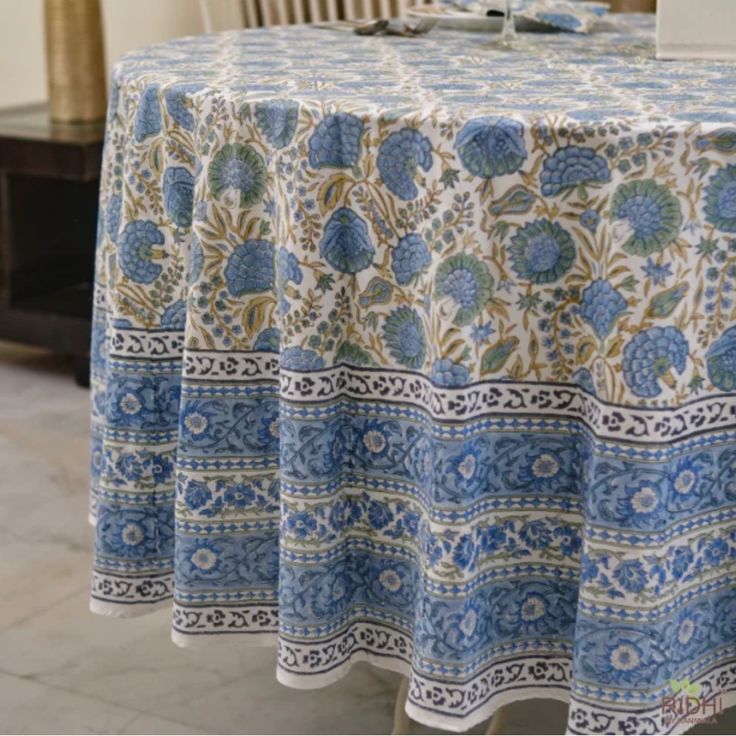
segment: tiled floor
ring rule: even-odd
[[[175,734],[216,733],[275,734],[390,733],[396,676],[362,665],[336,685],[318,691],[293,691],[276,683],[274,650],[242,648],[204,652],[178,649],[170,642],[168,611],[131,621],[90,615],[87,596],[92,532],[87,523],[87,392],[75,386],[66,362],[45,353],[0,342],[0,733],[66,733]],[[564,733],[566,707],[551,701],[530,701],[510,706],[508,734]],[[736,712],[732,711],[710,730],[698,729],[701,733],[736,733]],[[414,723],[413,734],[430,733]]]

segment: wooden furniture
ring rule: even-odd
[[[433,0],[199,0],[205,30],[209,32],[240,27],[253,27],[331,21],[343,19],[400,17],[406,14],[406,10],[419,2],[429,3]]]
[[[45,105],[0,110],[0,338],[46,347],[74,358],[77,381],[82,385],[88,382],[87,358],[90,338],[93,269],[96,232],[98,184],[104,129],[104,123],[68,126],[50,123]]]

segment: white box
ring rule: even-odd
[[[736,60],[736,0],[659,0],[657,12],[657,57],[664,59],[713,59]]]

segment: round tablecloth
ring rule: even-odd
[[[173,637],[178,644],[277,644],[279,681],[304,688],[329,684],[362,659],[410,676],[409,715],[431,726],[465,730],[508,701],[540,696],[570,700],[571,732],[679,732],[691,725],[671,706],[683,692],[710,708],[730,704],[736,678],[736,435],[736,115],[733,64],[655,62],[652,20],[630,16],[594,36],[536,35],[524,53],[492,50],[487,35],[436,30],[424,38],[366,38],[319,28],[269,29],[182,39],[129,54],[114,69],[103,167],[94,324],[92,512],[97,531],[92,610],[125,617],[173,603]]]

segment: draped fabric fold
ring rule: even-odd
[[[536,35],[531,49],[511,54],[487,48],[484,35],[434,31],[430,39],[363,38],[312,28],[235,32],[180,40],[127,55],[115,68],[103,165],[92,366],[92,513],[97,533],[92,610],[126,617],[171,604],[174,641],[181,645],[277,644],[278,679],[294,687],[326,686],[362,659],[410,676],[408,713],[430,726],[464,731],[507,702],[536,696],[570,700],[570,732],[680,732],[692,725],[671,707],[683,679],[698,686],[702,702],[730,705],[736,677],[734,600],[736,341],[731,293],[736,283],[736,112],[723,97],[735,77],[729,64],[661,65],[652,59],[652,21],[624,16],[617,31],[586,38]]]

